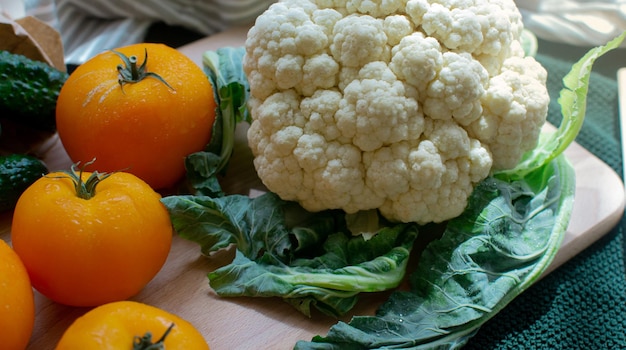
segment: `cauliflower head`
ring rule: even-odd
[[[244,67],[250,86],[249,109],[253,120],[248,131],[248,139],[257,173],[267,188],[285,200],[298,201],[306,210],[342,209],[349,213],[377,208],[388,220],[420,223],[439,222],[460,216],[475,185],[489,175],[492,170],[512,168],[519,162],[523,153],[535,147],[547,114],[549,98],[546,86],[547,72],[533,57],[525,57],[520,41],[523,28],[520,13],[512,0],[280,0],[259,17],[247,35]]]

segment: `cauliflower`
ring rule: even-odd
[[[523,28],[519,11],[512,0],[283,0],[274,4],[259,17],[247,35],[244,67],[250,86],[249,108],[253,120],[247,134],[257,173],[267,188],[285,200],[298,201],[306,210],[342,209],[348,213],[376,209],[391,221],[427,223],[445,221],[461,214],[475,185],[494,171],[515,167],[525,152],[535,147],[547,114],[549,98],[546,86],[547,72],[533,57],[525,57],[520,41]]]

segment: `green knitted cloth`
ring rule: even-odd
[[[626,220],[622,219],[618,225],[598,241],[523,293],[480,329],[477,335],[472,338],[464,349],[626,349],[626,275],[624,253],[624,231]],[[618,108],[617,80],[593,72],[591,79],[585,123],[576,141],[601,159],[619,174],[622,174],[622,162]],[[547,120],[556,125],[560,123],[560,108],[557,103],[558,92],[562,87],[561,79],[569,70],[573,62],[562,61],[538,54],[537,58],[549,72],[548,87],[552,99]]]

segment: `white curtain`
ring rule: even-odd
[[[66,58],[69,63],[80,63],[96,53],[106,49],[127,44],[141,40],[149,25],[156,20],[162,20],[170,24],[187,26],[201,33],[208,35],[234,25],[250,22],[275,0],[73,0],[0,0],[0,10],[7,10],[9,6],[26,6],[26,14],[35,16],[58,28],[62,34],[66,52]],[[581,46],[595,46],[603,44],[626,30],[626,0],[514,0],[522,14],[525,27],[535,33],[539,38]]]
[[[583,0],[515,0],[524,20],[525,27],[534,33],[540,38],[552,41],[566,43],[579,46],[594,46],[601,45],[620,34],[626,30],[626,0],[609,0],[605,1]]]

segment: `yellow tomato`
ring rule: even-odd
[[[35,312],[33,291],[25,268],[18,256],[5,241],[0,239],[0,348],[7,350],[21,350],[25,349],[30,339],[34,325]]]
[[[69,350],[86,349],[90,350],[145,349],[191,350],[208,350],[209,346],[203,336],[192,324],[178,316],[156,307],[142,303],[131,301],[122,301],[107,304],[94,308],[74,321],[65,332],[57,345],[55,350]],[[147,348],[148,343],[158,343],[161,338],[163,347]],[[147,341],[149,336],[150,341],[145,343],[145,348],[138,345],[142,338]]]
[[[55,172],[42,177],[23,192],[14,211],[11,236],[14,248],[22,260],[29,274],[33,286],[44,295],[59,303],[76,306],[93,306],[129,298],[139,292],[162,268],[170,250],[173,231],[168,211],[160,201],[161,196],[142,180],[132,174],[121,172],[113,173],[106,177],[96,173],[78,172],[73,168],[71,172]]]
[[[166,45],[142,43],[104,52],[85,62],[72,73],[60,91],[56,108],[56,123],[60,139],[73,162],[87,162],[94,158],[98,159],[98,170],[111,172],[125,169],[141,178],[157,190],[172,186],[184,175],[184,158],[191,153],[201,151],[209,141],[214,120],[216,105],[212,87],[207,76],[197,64],[180,52]]]

